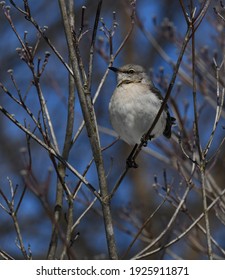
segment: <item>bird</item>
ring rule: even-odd
[[[163,102],[163,98],[159,89],[155,87],[155,85],[146,73],[145,69],[141,65],[127,64],[119,68],[113,67],[108,68],[117,74],[117,85],[111,97],[109,104],[109,110],[110,120],[113,128],[122,140],[132,146],[140,143],[143,137],[149,130]],[[171,128],[175,123],[175,118],[170,115],[167,103],[164,109],[150,135],[149,140],[153,140],[163,134],[167,138],[171,138]],[[132,163],[132,167],[136,167],[136,163]]]

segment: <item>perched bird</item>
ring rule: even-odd
[[[114,71],[117,75],[117,85],[109,104],[109,109],[111,124],[122,140],[131,145],[139,144],[143,135],[149,130],[161,106],[163,99],[159,90],[155,87],[153,83],[147,75],[143,67],[139,65],[128,64],[121,67],[122,68],[109,67],[110,70]],[[162,134],[167,138],[171,138],[171,127],[175,122],[175,118],[171,117],[167,106],[166,106],[154,128],[150,136],[150,140],[154,139]]]

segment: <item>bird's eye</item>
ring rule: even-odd
[[[129,68],[128,73],[131,74],[135,73],[135,70],[134,69],[130,69]]]

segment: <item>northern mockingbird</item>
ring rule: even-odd
[[[117,74],[117,85],[109,104],[109,108],[111,124],[122,140],[131,145],[139,144],[143,135],[149,130],[161,106],[163,99],[159,90],[154,85],[145,72],[144,68],[139,65],[128,64],[120,68],[110,67],[108,68]],[[175,122],[175,118],[171,117],[168,110],[168,106],[166,106],[161,115],[150,136],[150,140],[155,138],[163,134],[166,138],[171,138],[171,127]]]

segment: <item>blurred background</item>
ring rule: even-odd
[[[192,57],[190,42],[184,56],[169,102],[170,112],[177,120],[177,124],[173,129],[173,137],[169,140],[161,137],[149,144],[146,150],[141,152],[137,160],[139,169],[130,170],[112,200],[111,206],[119,255],[128,258],[133,256],[158,236],[166,227],[188,185],[188,180],[192,178],[193,186],[185,201],[185,209],[178,214],[175,221],[164,236],[155,246],[159,248],[183,232],[202,212],[201,182],[197,168],[192,172],[192,162],[186,158],[177,139],[179,134],[188,155],[192,157],[196,150],[193,126],[194,119],[192,77]],[[9,200],[11,196],[11,189],[16,189],[15,204],[19,203],[21,195],[26,190],[18,211],[18,220],[25,247],[31,251],[33,259],[45,259],[50,241],[52,226],[49,211],[53,211],[56,192],[56,175],[47,152],[31,139],[30,144],[31,153],[29,157],[26,135],[0,112],[0,188]],[[155,84],[165,96],[185,34],[187,26],[179,1],[168,1],[138,0],[136,7],[137,18],[132,34],[114,61],[114,66],[121,66],[127,63],[139,64],[145,67]],[[216,73],[213,58],[220,64],[224,57],[224,23],[215,12],[214,7],[223,14],[219,1],[211,1],[207,13],[195,34],[197,105],[199,121],[199,131],[201,146],[205,147],[211,134],[215,118],[217,103]],[[32,76],[30,70],[17,51],[21,46],[1,8],[0,15],[0,83],[14,96],[18,96],[18,89],[26,99],[26,103],[36,117],[40,109],[36,91],[32,84]],[[67,112],[68,82],[68,71],[41,37],[36,53],[36,59],[40,58],[44,60],[46,51],[51,54],[41,79],[41,86],[61,151],[65,135]],[[101,28],[104,24],[108,29],[112,29],[114,12],[116,24],[115,32],[113,36],[113,53],[115,53],[131,27],[131,7],[129,1],[104,0],[102,8],[95,51],[92,90],[92,98],[96,92],[109,64],[109,46],[107,37]],[[74,241],[71,249],[76,259],[96,259],[107,258],[107,248],[100,204],[96,201],[76,226],[74,232]],[[41,1],[30,1],[31,15],[41,27],[47,26],[46,34],[65,61],[68,61],[68,51],[58,1]],[[206,158],[213,159],[208,163],[206,171],[208,198],[209,204],[224,187],[224,110]],[[152,254],[147,258],[158,259],[206,259],[206,237],[198,227],[194,227],[189,233],[171,246]],[[113,91],[116,86],[116,78],[114,73],[109,72],[95,104],[102,148],[107,147],[116,139],[109,120],[108,105]],[[76,0],[75,5],[75,31],[79,32],[82,10],[82,5],[86,7],[84,17],[84,34],[80,42],[80,49],[85,68],[87,71],[91,37],[98,1],[86,0]],[[109,189],[112,189],[125,167],[126,159],[132,148],[118,140],[114,145],[103,151],[103,155]],[[0,195],[0,248],[16,259],[24,258],[19,248],[14,224],[10,216],[3,208],[7,208],[3,195]],[[222,198],[209,213],[211,233],[218,245],[212,247],[217,258],[224,258],[224,207]],[[70,151],[69,163],[82,174],[92,158],[92,153],[85,128]],[[30,46],[35,46],[38,36],[37,29],[14,8],[10,7],[10,13],[12,21],[19,35],[23,38],[25,33]],[[35,128],[26,112],[4,92],[1,85],[0,94],[0,104],[31,130]],[[76,221],[94,199],[93,194],[83,185],[74,200],[74,220]],[[83,119],[78,99],[76,95],[74,131],[75,135]],[[98,190],[98,179],[94,163],[86,175],[87,180]],[[25,188],[23,173],[32,158],[31,188]],[[198,13],[204,1],[183,1],[187,10],[193,5]],[[66,180],[73,191],[77,184],[77,178],[68,170]],[[143,224],[149,217],[149,222],[128,253],[128,247]],[[38,195],[46,190],[48,211]],[[220,89],[224,83],[224,70],[222,66],[220,74]],[[169,192],[169,198],[160,206]],[[65,198],[64,204],[66,213],[67,203]],[[200,224],[204,227],[204,219]],[[8,0],[5,5],[10,5]],[[62,229],[66,226],[62,223]]]

